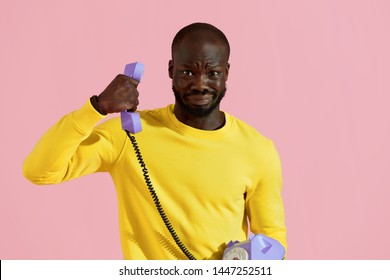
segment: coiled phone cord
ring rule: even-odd
[[[135,137],[125,130],[133,146],[137,158],[139,163],[142,168],[142,170],[145,182],[152,197],[155,205],[166,227],[177,245],[181,250],[185,254],[189,260],[195,260],[197,259],[193,256],[182,242],[173,228],[161,205],[155,190],[150,179],[147,168],[142,156]]]

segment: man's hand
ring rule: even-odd
[[[138,98],[139,94],[137,90],[137,87],[139,83],[138,81],[132,78],[125,75],[119,74],[114,79],[98,97],[98,105],[101,110],[103,114],[115,113],[127,110],[131,111],[135,111],[139,103]]]

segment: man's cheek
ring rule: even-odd
[[[174,81],[174,85],[176,89],[180,91],[184,90],[188,87],[189,83],[189,82],[182,79],[176,79],[178,80]]]

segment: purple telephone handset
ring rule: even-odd
[[[139,112],[134,112],[122,111],[121,113],[121,117],[122,129],[134,134],[139,132],[143,129],[142,128]],[[128,76],[140,82],[144,71],[144,66],[142,63],[136,62],[134,63],[130,63],[125,66],[124,75]]]
[[[252,236],[249,240],[241,242],[235,241],[230,241],[227,246],[224,252],[223,256],[223,260],[280,260],[284,259],[285,253],[285,249],[278,241],[274,239],[261,234],[257,234]]]

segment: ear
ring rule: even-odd
[[[230,63],[227,63],[227,65],[225,71],[225,80],[227,80],[229,75]]]
[[[172,80],[173,78],[173,60],[169,60],[168,70],[169,76]]]

